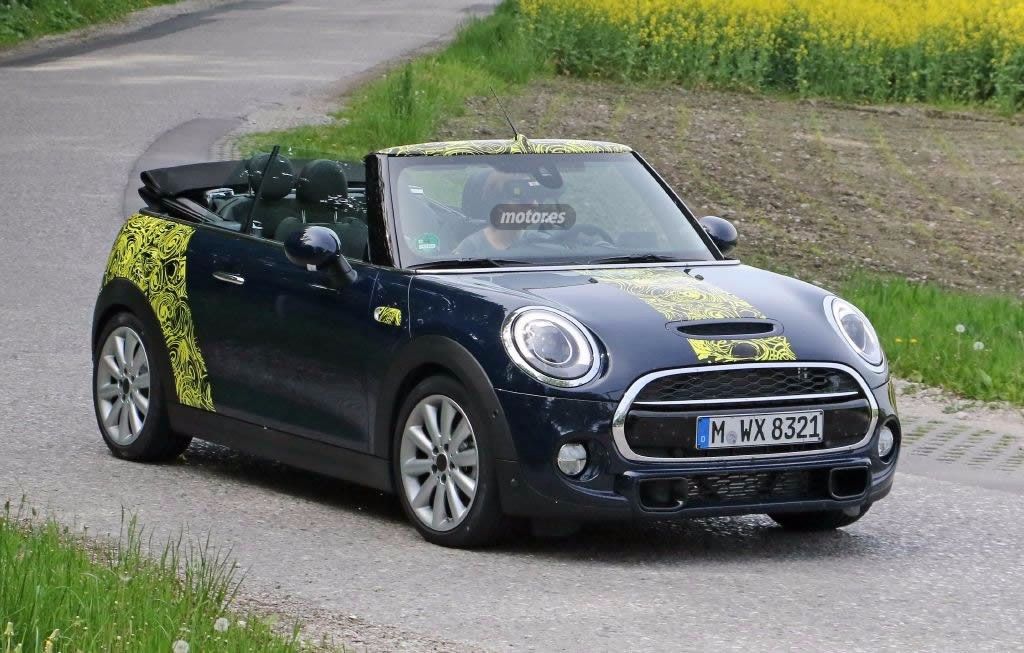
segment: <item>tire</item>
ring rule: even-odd
[[[507,520],[501,509],[493,451],[494,439],[487,429],[486,411],[481,408],[479,400],[451,377],[434,375],[419,383],[404,399],[395,427],[392,458],[392,468],[399,499],[408,518],[427,541],[445,547],[468,548],[495,544],[506,530]],[[433,427],[427,426],[431,413]]]
[[[101,330],[93,363],[93,403],[99,429],[105,443],[115,456],[129,460],[152,462],[174,459],[187,449],[192,438],[173,434],[168,423],[166,395],[162,383],[162,364],[168,359],[163,354],[162,342],[154,342],[155,335],[149,333],[141,321],[131,313],[123,312],[110,317]]]
[[[856,522],[867,513],[872,504],[867,504],[863,506],[846,509],[810,512],[780,513],[769,513],[769,517],[786,530],[808,532],[832,530],[848,526]]]

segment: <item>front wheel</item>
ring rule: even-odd
[[[398,492],[404,511],[423,537],[434,544],[460,548],[486,545],[496,542],[503,529],[505,518],[501,510],[492,450],[493,443],[479,402],[458,382],[446,376],[433,376],[418,384],[405,399],[396,424],[393,470]]]
[[[94,362],[93,388],[94,406],[98,424],[105,443],[115,456],[131,460],[152,461],[172,459],[184,452],[191,439],[173,433],[169,426],[155,345],[141,321],[131,313],[119,313],[111,318],[101,331],[98,350]]]
[[[783,513],[769,513],[769,517],[785,529],[804,532],[833,530],[853,524],[866,514],[870,508],[870,503],[863,506],[844,509],[809,512]]]

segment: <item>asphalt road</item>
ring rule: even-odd
[[[248,572],[246,586],[259,605],[304,615],[336,634],[359,638],[369,648],[572,651],[677,650],[864,650],[1006,651],[1024,649],[1024,483],[1007,483],[1002,491],[965,480],[943,481],[930,472],[901,475],[893,494],[858,524],[842,532],[804,537],[783,533],[763,518],[700,520],[683,525],[591,528],[568,540],[519,539],[487,552],[450,551],[427,545],[404,523],[395,502],[374,492],[203,446],[193,446],[185,463],[158,466],[130,464],[110,458],[99,437],[90,405],[89,321],[105,260],[140,166],[204,158],[214,142],[243,121],[308,106],[339,83],[448,33],[466,14],[470,1],[448,0],[363,2],[304,0],[230,4],[128,33],[0,64],[0,497],[21,497],[95,533],[117,531],[123,505],[160,536],[186,527],[191,535],[229,546]]]

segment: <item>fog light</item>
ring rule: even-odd
[[[895,441],[895,437],[888,425],[883,425],[880,429],[877,446],[877,450],[879,458],[884,460],[893,450]]]
[[[586,466],[588,457],[586,448],[583,444],[577,443],[567,443],[560,448],[558,453],[557,464],[560,471],[568,476],[575,477],[582,473]]]

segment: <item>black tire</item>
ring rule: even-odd
[[[111,317],[101,329],[94,356],[92,389],[94,410],[101,436],[113,455],[128,460],[144,462],[153,462],[171,460],[182,454],[189,446],[192,438],[176,434],[171,431],[167,414],[167,403],[163,379],[166,372],[167,358],[160,334],[150,334],[142,322],[133,313],[121,312]],[[132,442],[124,444],[116,442],[108,433],[103,423],[97,378],[101,373],[103,347],[112,333],[119,328],[128,328],[137,334],[148,357],[149,377],[148,408],[143,420],[141,429]]]
[[[808,532],[832,530],[848,526],[856,522],[869,511],[871,504],[848,509],[810,512],[778,513],[769,513],[769,517],[786,530]]]
[[[404,399],[395,424],[392,454],[392,469],[397,494],[408,519],[427,541],[441,546],[457,548],[481,547],[497,543],[508,530],[509,521],[502,511],[494,459],[494,439],[487,427],[486,413],[475,396],[451,377],[439,375],[427,378],[414,387]],[[462,409],[472,428],[478,456],[476,493],[463,520],[451,530],[436,530],[424,523],[415,513],[405,489],[401,467],[401,443],[406,424],[414,408],[424,399],[434,395],[440,395],[452,399]]]

